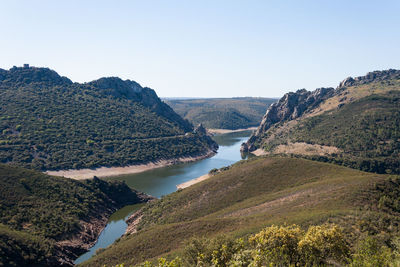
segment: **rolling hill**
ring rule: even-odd
[[[105,226],[110,215],[118,209],[126,205],[149,201],[148,196],[131,189],[125,183],[117,182],[110,183],[95,178],[91,180],[79,181],[65,178],[49,176],[36,171],[0,164],[0,262],[2,266],[72,266],[75,259],[93,245],[101,231]]]
[[[216,143],[209,137],[194,131],[193,126],[187,121],[183,119],[158,98],[154,90],[144,87],[133,81],[120,79],[116,77],[103,78],[87,83],[73,83],[67,78],[59,76],[54,70],[25,66],[27,67],[14,67],[7,71],[0,69],[0,162],[42,170],[49,170],[91,168],[103,166],[124,166],[160,160],[211,154],[216,148]]]
[[[229,240],[248,237],[269,225],[299,225],[304,229],[310,225],[335,224],[342,228],[346,242],[352,246],[353,252],[358,239],[372,235],[383,243],[389,244],[398,233],[397,227],[400,210],[392,204],[399,199],[399,177],[364,172],[340,166],[303,159],[275,157],[258,157],[250,160],[240,162],[202,182],[166,196],[145,206],[138,228],[138,232],[129,234],[107,249],[83,264],[83,266],[112,266],[123,263],[127,266],[133,266],[147,260],[153,261],[160,257],[171,259],[177,256],[189,261],[194,260],[187,255],[188,251],[196,243],[194,238],[206,239],[206,244],[213,244],[220,238],[229,244]],[[190,266],[194,263],[187,262],[182,266]],[[202,266],[212,266],[210,262]]]
[[[241,129],[258,126],[269,105],[276,101],[277,99],[267,98],[243,97],[241,98],[215,98],[193,99],[165,99],[166,103],[172,107],[179,115],[196,125],[202,123],[206,128],[215,129],[228,129],[230,130]]]

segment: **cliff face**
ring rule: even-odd
[[[306,112],[316,107],[324,100],[332,96],[335,92],[334,88],[319,88],[311,92],[303,89],[285,94],[279,101],[271,105],[264,116],[259,127],[252,135],[247,142],[242,145],[241,150],[243,152],[251,152],[257,149],[255,142],[259,141],[264,133],[274,124],[281,122],[293,120],[302,116]]]

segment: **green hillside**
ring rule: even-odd
[[[61,77],[55,72],[46,68],[20,68],[14,67],[8,71],[0,69],[0,162],[43,170],[49,170],[106,166],[123,166],[170,158],[200,155],[204,154],[215,148],[215,143],[208,137],[194,132],[191,124],[183,119],[158,98],[154,90],[144,87],[133,81],[128,80],[124,81],[116,77],[104,78],[84,84],[74,83],[65,77]]]
[[[202,123],[206,128],[219,129],[230,129],[230,130],[247,128],[251,127],[258,126],[269,105],[276,101],[276,99],[264,98],[242,97],[244,98],[216,98],[194,99],[166,99],[166,102],[181,116],[196,125]]]
[[[317,92],[300,91],[286,95],[269,112],[266,123],[262,124],[257,132],[250,138],[245,147],[252,151],[259,148],[273,154],[287,154],[310,158],[311,159],[339,164],[366,171],[381,173],[400,173],[400,71],[388,70],[389,71],[374,72],[355,79],[350,78],[342,82],[340,86],[319,97]],[[310,96],[314,97],[315,105],[310,105],[305,109],[300,106],[300,102],[293,101],[289,103],[289,99],[310,99]],[[275,110],[284,110],[285,114],[280,117]],[[296,110],[305,110],[299,117],[295,112]],[[279,119],[272,120],[275,116]]]
[[[143,216],[138,227],[138,232],[127,236],[84,264],[84,266],[112,266],[119,263],[123,263],[128,266],[163,256],[171,259],[179,255],[186,262],[183,266],[193,266],[193,250],[207,254],[206,248],[219,249],[222,244],[228,245],[227,249],[233,249],[233,240],[242,237],[246,240],[251,235],[270,225],[298,224],[305,231],[309,225],[319,225],[332,222],[342,228],[346,244],[350,244],[351,252],[355,252],[357,241],[367,236],[371,236],[382,244],[390,244],[398,234],[399,212],[398,204],[400,183],[399,177],[368,173],[331,164],[292,158],[266,157],[268,158],[256,158],[238,163],[205,181],[166,196],[145,206]],[[203,266],[211,266],[211,262],[206,262]]]
[[[148,197],[133,190],[123,183],[118,182],[110,183],[98,179],[86,180],[82,182],[65,178],[48,176],[35,171],[0,164],[0,263],[4,266],[25,266],[62,265],[69,266],[77,256],[86,251],[87,247],[96,240],[97,236],[105,225],[107,221],[107,217],[117,209],[129,204],[133,204],[147,201]],[[67,242],[76,238],[80,241]]]

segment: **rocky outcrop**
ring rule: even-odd
[[[344,88],[346,87],[360,85],[378,81],[381,81],[391,79],[400,79],[400,70],[390,69],[389,70],[377,71],[367,73],[365,76],[361,76],[353,78],[354,77],[349,77],[344,80],[339,84],[338,89]]]
[[[143,216],[143,210],[141,209],[135,212],[131,215],[129,217],[126,221],[126,222],[128,225],[128,226],[125,232],[125,235],[133,234],[137,232],[137,228]]]
[[[217,143],[210,137],[212,136],[211,134],[207,132],[206,128],[200,123],[194,130],[193,133],[202,136],[206,141],[208,146],[211,151],[211,152],[216,153],[219,147]]]
[[[334,94],[335,90],[334,88],[319,88],[311,92],[303,89],[285,94],[279,101],[271,105],[268,109],[262,120],[260,125],[246,143],[242,144],[241,151],[244,152],[251,152],[257,149],[256,143],[267,130],[273,125],[277,123],[296,119],[303,115],[306,112],[318,106],[321,102],[330,97]]]
[[[118,209],[115,208],[111,208],[107,209],[101,209],[97,210],[99,216],[91,216],[86,219],[79,222],[81,229],[82,230],[72,236],[68,239],[59,241],[55,244],[55,254],[50,260],[52,266],[73,266],[75,260],[81,255],[88,251],[96,242],[98,237],[107,224],[109,216]]]
[[[203,135],[207,135],[207,131],[202,124],[201,122],[194,130],[194,134],[195,133]]]

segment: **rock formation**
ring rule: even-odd
[[[255,142],[261,138],[262,134],[268,130],[273,125],[279,122],[287,121],[295,119],[301,116],[306,112],[314,108],[324,100],[332,96],[335,92],[334,88],[319,88],[311,92],[304,89],[299,90],[285,94],[279,101],[271,105],[264,116],[259,127],[252,135],[247,142],[242,145],[241,150],[243,152],[251,152],[256,150]]]

